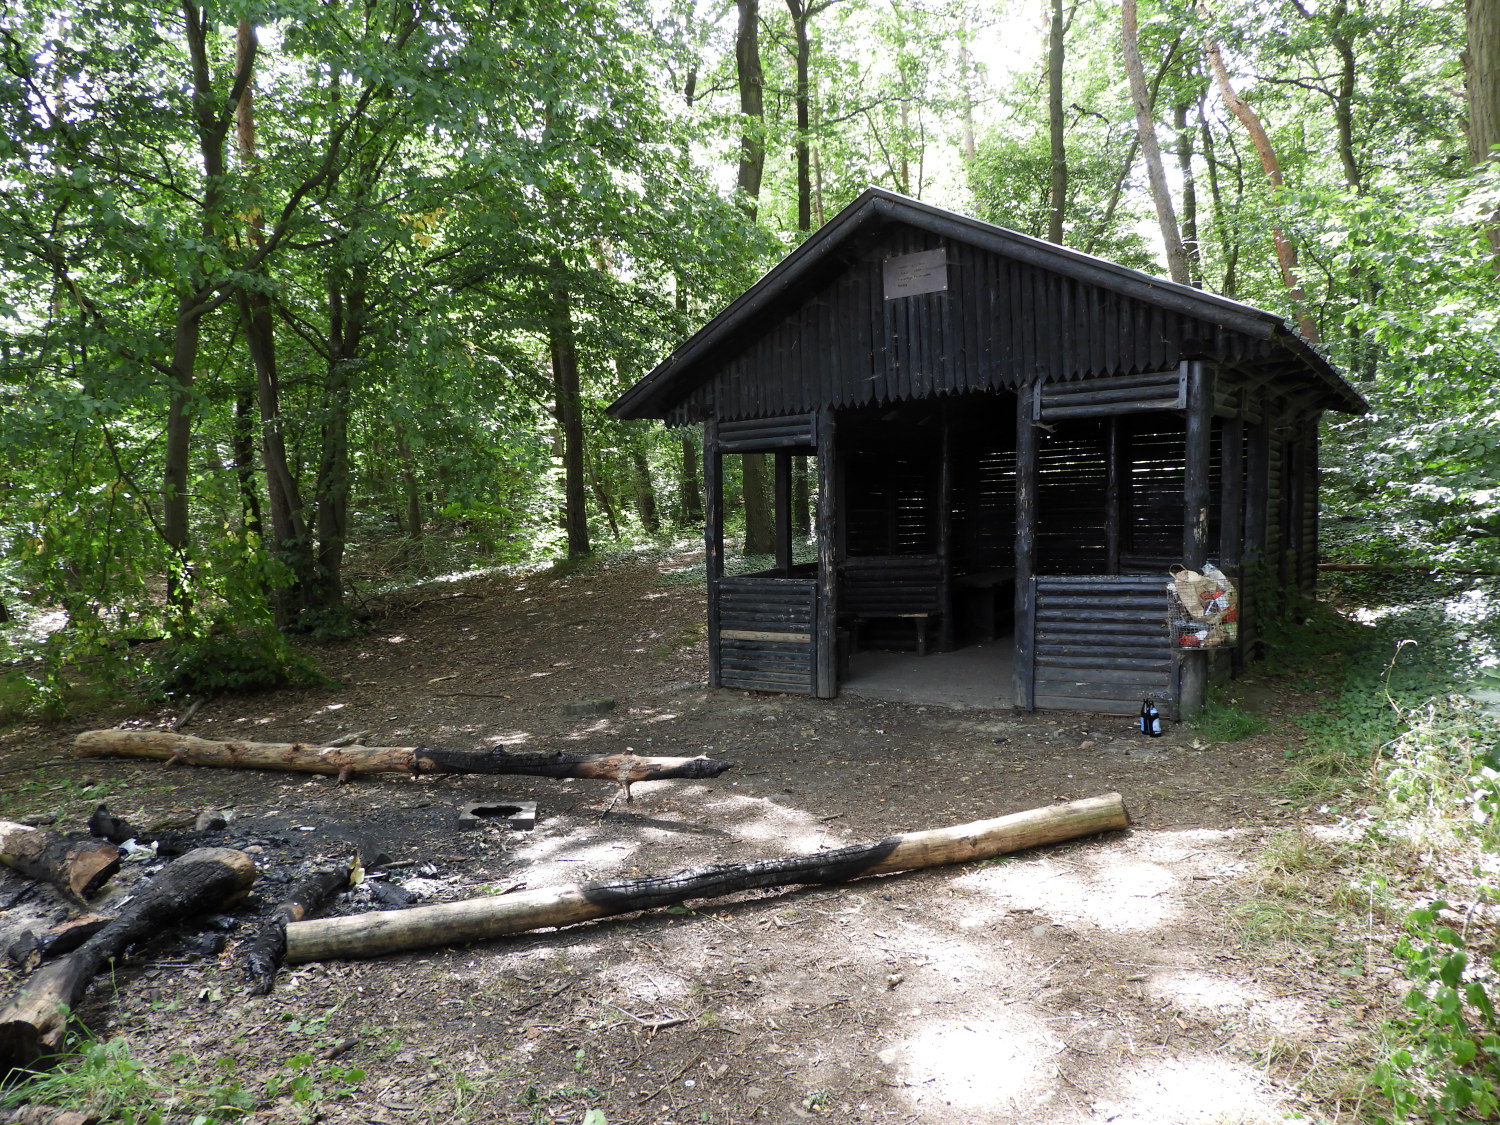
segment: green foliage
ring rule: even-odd
[[[1262,733],[1269,729],[1269,724],[1263,717],[1249,712],[1232,699],[1226,699],[1214,694],[1209,698],[1201,712],[1192,720],[1191,725],[1195,731],[1206,739],[1218,742],[1236,741]]]
[[[126,1125],[164,1125],[168,1120],[203,1125],[228,1125],[262,1113],[280,1120],[315,1121],[327,1113],[328,1102],[351,1097],[359,1091],[367,1075],[359,1068],[317,1061],[306,1051],[292,1056],[258,1089],[237,1077],[237,1061],[226,1055],[209,1067],[183,1052],[172,1055],[165,1065],[152,1065],[136,1057],[124,1037],[103,1041],[86,1037],[69,1043],[76,1049],[59,1060],[53,1069],[29,1073],[0,1094],[0,1110],[35,1104],[77,1110]],[[168,1117],[167,1103],[174,1105]]]
[[[327,683],[311,657],[295,649],[281,633],[269,628],[242,628],[226,627],[212,629],[200,636],[188,637],[169,643],[165,651],[152,658],[148,681],[151,694],[164,697],[209,696],[230,692],[262,690],[288,685]]]
[[[1441,1124],[1493,1119],[1500,1110],[1500,1019],[1496,1015],[1495,998],[1500,995],[1500,951],[1476,956],[1465,937],[1444,920],[1447,903],[1440,900],[1411,912],[1395,953],[1413,987],[1405,998],[1406,1013],[1390,1030],[1398,1035],[1400,1044],[1391,1051],[1374,1072],[1375,1084],[1390,1102],[1392,1122],[1420,1121]]]

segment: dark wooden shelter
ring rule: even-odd
[[[1169,717],[1198,709],[1210,674],[1233,671],[1286,590],[1312,592],[1316,576],[1319,422],[1324,409],[1361,413],[1365,402],[1284,320],[1272,314],[871,187],[610,406],[614,416],[704,425],[711,680],[715,685],[835,696],[848,648],[862,644],[947,649],[977,640],[1014,636],[1014,702],[1022,707],[1129,713],[1151,696]],[[777,549],[773,568],[729,576],[724,570],[724,457],[751,453],[773,454]],[[1241,586],[1240,647],[1213,652],[1181,650],[1168,626],[1168,569],[1175,563],[1196,569],[1213,559]],[[793,540],[793,463],[816,467],[815,561],[797,561]]]

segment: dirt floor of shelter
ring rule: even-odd
[[[80,827],[102,791],[112,812],[143,824],[188,819],[204,808],[233,810],[234,829],[265,862],[378,848],[425,902],[801,853],[1119,791],[1133,816],[1133,829],[988,862],[807,889],[768,891],[478,945],[287,969],[272,996],[246,996],[241,967],[248,921],[216,958],[190,954],[170,934],[133,954],[97,983],[79,1013],[98,1036],[126,1035],[137,1057],[160,1062],[179,1052],[209,1068],[228,1055],[240,1080],[261,1087],[304,1051],[324,1086],[315,1113],[330,1122],[580,1122],[594,1109],[608,1122],[1036,1122],[1269,1122],[1321,1110],[1297,1084],[1310,1058],[1355,1055],[1390,998],[1373,962],[1325,949],[1242,942],[1239,914],[1260,878],[1256,858],[1279,834],[1332,831],[1282,793],[1292,714],[1309,702],[1271,685],[1246,684],[1273,733],[1211,746],[1185,726],[1148,740],[1124,717],[949,709],[847,696],[830,702],[706,688],[702,588],[663,581],[680,560],[622,565],[569,577],[485,577],[430,587],[427,596],[352,641],[311,650],[338,686],[215,699],[195,714],[188,732],[201,737],[313,742],[364,731],[370,744],[714,756],[738,763],[717,781],[642,783],[627,806],[607,783],[494,777],[354,781],[72,758],[72,735],[116,716],[85,716],[65,727],[11,729],[0,736],[0,807],[6,816],[53,813],[57,829]],[[537,801],[536,829],[456,829],[457,807],[472,799]],[[10,931],[49,902],[8,872],[0,880]],[[605,714],[570,718],[566,703],[614,699]],[[276,896],[271,885],[239,910],[246,919]],[[338,1066],[363,1069],[364,1079],[340,1084]],[[372,908],[356,891],[337,910]],[[124,720],[159,727],[173,714]]]

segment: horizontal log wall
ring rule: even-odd
[[[722,453],[751,452],[764,452],[779,449],[813,449],[816,444],[816,416],[812,414],[800,414],[791,416],[724,422],[718,428],[718,450]]]
[[[1036,418],[1044,423],[1073,418],[1096,418],[1135,412],[1184,409],[1186,400],[1185,381],[1178,367],[1167,371],[1128,376],[1107,377],[1068,382],[1050,382],[1042,385],[1037,400]]]
[[[813,694],[815,689],[817,581],[811,580],[725,577],[717,583],[718,651],[719,681],[722,686],[741,689]]]
[[[1174,655],[1167,626],[1166,575],[1150,577],[1102,576],[1039,576],[1032,581],[1036,616],[1034,662],[1035,705],[1039,708],[1079,710],[1097,713],[1130,714],[1138,712],[1144,698],[1152,698],[1169,719],[1178,713]]]

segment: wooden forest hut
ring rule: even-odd
[[[1312,592],[1316,575],[1319,420],[1324,410],[1362,413],[1364,401],[1306,341],[1275,315],[872,187],[830,221],[610,406],[614,417],[704,425],[710,677],[714,685],[834,697],[851,646],[948,649],[979,641],[1013,643],[1015,705],[1128,714],[1150,696],[1169,717],[1200,708],[1209,676],[1231,673],[1286,590]],[[1183,651],[1168,626],[1168,568],[1213,560],[1238,582],[1242,595],[1238,651]],[[757,573],[725,573],[725,458],[768,453],[774,466],[775,562]],[[796,549],[799,470],[816,485],[811,541]]]

